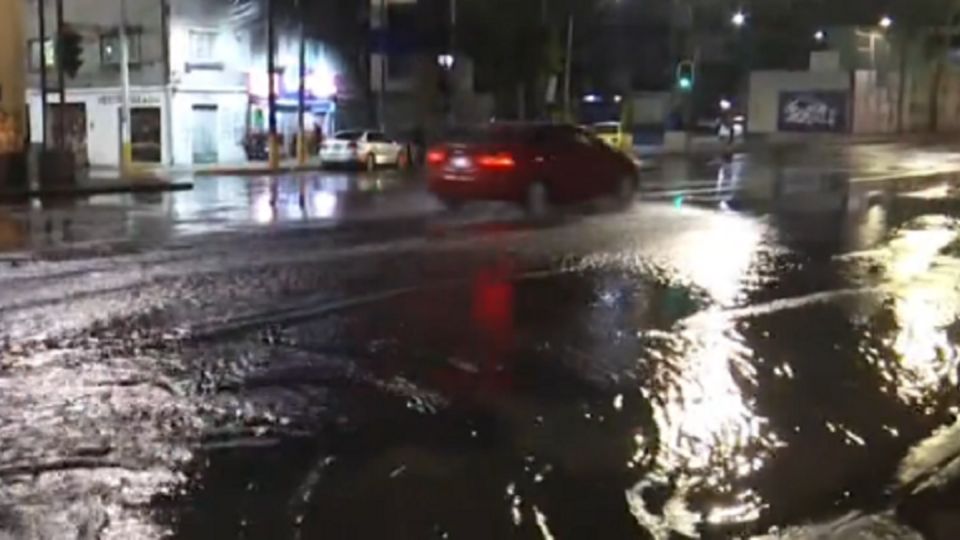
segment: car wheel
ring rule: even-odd
[[[525,207],[528,213],[535,217],[541,217],[547,214],[549,207],[549,192],[546,185],[542,182],[533,182],[527,189],[525,200]]]
[[[365,162],[365,168],[367,172],[375,172],[377,164],[375,155],[371,153],[366,157]]]

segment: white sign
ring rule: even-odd
[[[160,105],[161,101],[160,97],[156,95],[146,94],[134,94],[130,96],[130,105],[134,106],[141,105]],[[118,94],[114,95],[103,95],[98,98],[98,103],[101,105],[109,105],[122,103],[122,96]]]

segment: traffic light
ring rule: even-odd
[[[58,37],[56,45],[56,61],[61,63],[65,74],[72,78],[75,77],[83,63],[82,56],[82,37],[74,30],[70,26],[66,26]]]
[[[684,92],[688,92],[692,90],[695,79],[695,67],[693,61],[686,60],[679,63],[676,70],[676,84],[679,89]]]

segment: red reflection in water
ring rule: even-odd
[[[476,275],[473,286],[472,319],[479,338],[481,349],[486,349],[492,361],[502,357],[512,346],[514,338],[514,287],[512,279],[512,264],[508,261],[502,261],[494,267],[482,269]]]
[[[503,259],[494,264],[477,270],[472,279],[469,291],[469,310],[466,314],[468,327],[456,347],[459,352],[454,355],[454,362],[462,362],[461,366],[473,366],[466,369],[443,369],[434,373],[436,383],[450,393],[462,395],[473,395],[476,399],[485,394],[499,394],[513,386],[512,367],[509,363],[515,344],[515,328],[514,311],[515,305],[514,266],[511,260]]]

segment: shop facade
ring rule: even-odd
[[[66,92],[66,104],[61,106],[58,93],[48,94],[46,114],[41,114],[41,101],[39,93],[34,88],[27,91],[27,105],[29,113],[30,141],[35,144],[41,143],[45,123],[48,145],[54,145],[60,130],[61,108],[63,112],[65,146],[73,151],[79,165],[119,167],[121,152],[121,117],[122,93],[119,87],[99,88],[69,88]],[[134,162],[157,165],[169,163],[171,158],[169,143],[172,128],[167,111],[169,103],[166,91],[162,86],[130,88],[131,138]]]

